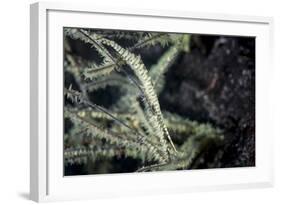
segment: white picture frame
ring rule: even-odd
[[[30,133],[30,198],[38,202],[45,201],[83,199],[91,199],[103,197],[126,196],[144,194],[175,193],[194,191],[216,190],[273,186],[273,141],[270,120],[273,114],[262,108],[269,106],[267,95],[270,87],[271,72],[273,68],[272,64],[273,36],[273,19],[269,17],[238,16],[221,14],[174,11],[164,11],[116,8],[98,8],[93,4],[53,3],[44,2],[31,4],[30,21],[30,115],[31,122]],[[62,150],[62,123],[60,114],[62,110],[62,91],[57,87],[62,85],[62,26],[69,26],[120,29],[170,31],[209,34],[244,35],[256,37],[256,150],[256,166],[248,168],[238,168],[182,171],[135,174],[125,174],[71,177],[63,177],[62,158],[58,157]],[[99,19],[98,24],[94,20]],[[184,30],[182,25],[186,25]]]

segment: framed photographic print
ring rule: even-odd
[[[151,10],[98,8],[93,5],[58,3],[37,3],[31,5],[31,100],[31,149],[30,154],[31,166],[30,198],[36,201],[68,200],[75,199],[179,192],[272,186],[272,146],[273,142],[270,123],[271,115],[265,108],[269,106],[268,95],[272,66],[272,19],[267,17],[255,17],[197,13],[177,11],[157,11]]]

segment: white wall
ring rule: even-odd
[[[32,202],[27,200],[29,188],[29,4],[35,1],[23,0],[7,0],[1,2],[0,11],[1,16],[0,47],[0,130],[0,199],[0,204],[31,204]],[[280,7],[277,0],[264,0],[258,1],[234,0],[230,1],[222,0],[203,1],[199,0],[190,1],[186,0],[181,1],[179,0],[125,0],[102,0],[103,5],[118,6],[158,9],[180,10],[237,14],[273,16],[275,21],[275,29],[274,33],[275,37],[275,72],[272,77],[277,88],[273,91],[272,106],[271,111],[274,111],[274,119],[275,139],[275,162],[276,184],[275,188],[201,193],[190,193],[182,195],[178,195],[114,199],[109,200],[89,201],[82,202],[82,204],[90,204],[94,203],[99,204],[153,204],[220,204],[280,204],[281,200],[280,193],[281,195],[280,138],[278,129],[281,115],[280,108],[281,102],[279,86],[281,89],[281,64],[280,60],[281,46],[281,26],[281,14]],[[81,204],[81,202],[67,202],[73,204]],[[160,2],[159,6],[156,2]]]

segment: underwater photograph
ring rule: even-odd
[[[64,111],[63,156],[64,176],[164,171],[222,168],[249,167],[255,166],[255,37],[205,34],[118,30],[85,28],[77,28],[63,27],[64,79]]]

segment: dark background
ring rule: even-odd
[[[215,127],[221,128],[224,132],[225,139],[223,143],[213,146],[197,157],[192,166],[191,169],[238,167],[255,166],[255,38],[251,37],[218,36],[210,35],[199,35],[193,34],[191,39],[190,52],[181,54],[173,65],[166,74],[166,82],[165,87],[159,98],[161,109],[166,110],[203,123],[209,122]],[[107,166],[113,173],[132,172],[136,170],[139,164],[138,160],[118,156],[110,160],[101,159],[94,164],[89,162],[85,165],[69,165],[65,166],[65,175],[92,174],[99,172],[98,165]],[[94,102],[107,108],[118,99],[118,89],[113,87],[108,89],[95,92],[90,95]],[[95,59],[95,54],[90,46],[74,40],[68,39],[72,50],[74,54],[88,60]],[[149,67],[156,62],[165,50],[159,46],[156,46],[151,49],[142,49],[135,52],[141,54],[144,63]],[[73,84],[71,76],[65,72],[65,82],[66,86],[71,83]]]

